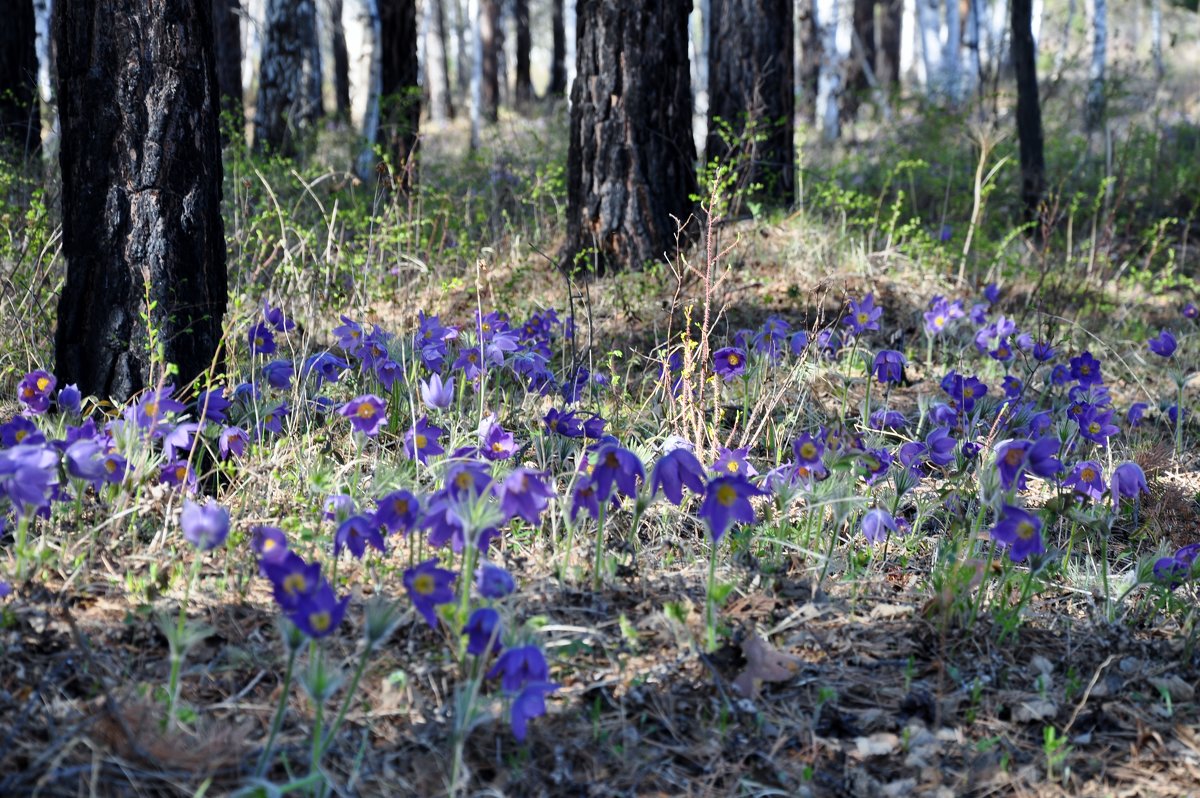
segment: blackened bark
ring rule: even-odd
[[[416,151],[418,142],[420,109],[420,92],[418,78],[417,40],[418,32],[415,0],[380,0],[379,6],[381,26],[382,67],[381,80],[381,124],[379,130],[379,141],[390,154],[398,187],[405,191],[411,189],[416,179]]]
[[[351,114],[349,58],[343,21],[344,7],[343,0],[329,0],[331,29],[331,52],[333,64],[333,79],[335,102],[335,114],[339,119],[348,120]]]
[[[526,105],[532,100],[534,95],[530,71],[530,53],[532,44],[531,38],[528,0],[514,0],[514,11],[516,32],[515,75],[515,102],[520,105]]]
[[[63,247],[68,272],[58,307],[56,370],[61,383],[77,383],[84,393],[124,400],[153,381],[149,325],[167,361],[178,366],[177,384],[190,382],[211,366],[220,343],[226,300],[226,253],[220,209],[222,171],[218,125],[219,102],[214,60],[211,4],[192,0],[56,0],[55,16],[61,137]]]
[[[300,140],[310,133],[322,111],[320,51],[317,37],[315,0],[266,0],[264,44],[261,57],[255,128],[255,149],[291,156],[297,153]]]
[[[738,186],[762,185],[755,197],[787,206],[792,200],[794,185],[794,109],[792,9],[790,0],[711,0],[711,13],[707,22],[710,29],[708,135],[706,146],[706,160],[717,159],[738,169]],[[721,130],[720,119],[728,130]]]
[[[800,75],[798,75],[800,112],[809,125],[815,125],[817,116],[816,103],[822,54],[820,30],[817,24],[816,0],[800,0]]]
[[[441,122],[454,118],[454,109],[450,85],[450,71],[448,55],[448,44],[445,15],[442,0],[427,0],[425,11],[427,15],[425,29],[426,77],[430,116],[432,121]]]
[[[1019,141],[1021,176],[1021,194],[1026,220],[1032,220],[1038,217],[1044,182],[1045,169],[1042,124],[1036,66],[1036,47],[1032,32],[1032,12],[1033,0],[1011,0],[1012,51],[1017,81],[1017,126]]]
[[[40,138],[40,122],[37,91],[38,71],[35,18],[32,0],[15,0],[4,23],[0,25],[0,140],[6,140],[27,153],[36,149]]]
[[[242,58],[240,21],[241,17],[240,0],[212,0],[216,70],[221,112],[229,118],[229,130],[235,131],[239,141],[243,138],[244,124],[244,114],[241,72]]]
[[[567,93],[566,47],[566,32],[564,16],[564,0],[552,0],[552,47],[548,93],[551,97],[562,97]]]
[[[899,89],[899,80],[902,38],[902,28],[904,0],[882,0],[879,36],[879,48],[876,55],[876,77],[881,88],[895,92]]]
[[[847,91],[843,101],[843,115],[851,119],[870,89],[868,70],[874,76],[876,67],[875,24],[875,11],[877,0],[853,0],[853,39],[851,45],[851,57],[847,65],[846,87]]]
[[[482,48],[482,80],[481,111],[484,120],[489,123],[497,123],[500,98],[499,69],[500,7],[499,0],[479,0],[479,32]]]
[[[599,270],[637,268],[675,253],[678,220],[685,221],[693,210],[696,184],[687,26],[691,0],[646,0],[634,4],[618,0],[579,0],[577,7],[577,75],[572,90],[569,150],[566,267],[571,270],[596,266]]]

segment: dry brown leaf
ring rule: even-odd
[[[762,682],[779,682],[786,681],[794,676],[799,669],[803,661],[798,657],[778,651],[756,633],[748,636],[742,644],[742,651],[746,661],[746,668],[733,680],[733,686],[738,692],[747,697],[753,697],[757,695]]]

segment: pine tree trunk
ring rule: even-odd
[[[261,61],[255,125],[254,147],[258,151],[269,151],[291,157],[298,152],[299,141],[311,132],[322,111],[321,96],[321,69],[314,0],[267,0],[265,12],[265,32]]]
[[[351,116],[351,102],[349,52],[343,18],[345,11],[343,0],[328,0],[329,6],[331,47],[335,114],[339,120],[348,120]]]
[[[35,16],[32,0],[10,0],[13,6],[5,23],[0,28],[0,141],[8,142],[22,152],[32,152],[38,147],[40,136],[40,121],[37,89],[38,75]]]
[[[847,76],[846,80],[847,92],[843,104],[843,113],[845,118],[852,119],[859,106],[871,88],[868,73],[874,75],[877,64],[875,39],[876,35],[875,14],[877,0],[853,0],[853,15],[852,19],[853,35],[850,60],[847,65]]]
[[[476,50],[481,53],[481,113],[484,121],[493,124],[497,122],[500,99],[499,66],[499,45],[500,7],[499,0],[479,0],[479,33],[480,43]]]
[[[563,97],[567,91],[565,58],[566,54],[566,32],[564,16],[564,0],[552,0],[551,5],[552,47],[548,95],[555,97]]]
[[[639,268],[675,254],[678,223],[689,218],[697,189],[692,121],[687,26],[690,0],[647,0],[635,4],[618,0],[579,0],[577,7],[577,76],[572,89],[569,151],[566,265],[569,270]]]
[[[705,158],[708,163],[715,158],[738,169],[737,186],[762,185],[752,196],[785,206],[791,204],[794,188],[794,90],[792,70],[793,41],[791,0],[711,0],[710,33],[714,46],[709,49],[709,80],[708,133]],[[727,132],[716,122],[722,119]]]
[[[1045,168],[1040,104],[1036,68],[1036,49],[1032,29],[1032,0],[1011,0],[1012,54],[1016,73],[1017,93],[1017,121],[1021,174],[1021,192],[1026,220],[1032,220],[1038,217],[1044,181]]]
[[[515,75],[515,91],[514,96],[517,104],[523,106],[531,102],[534,98],[533,86],[531,78],[531,67],[530,58],[532,43],[530,27],[529,6],[529,0],[515,0],[514,11],[516,32]]]
[[[241,72],[242,64],[241,29],[241,8],[239,0],[212,0],[216,70],[222,115],[228,116],[229,125],[222,128],[223,135],[230,130],[235,131],[240,142],[244,136],[244,114]]]
[[[418,141],[420,114],[420,96],[418,72],[417,41],[418,32],[415,0],[380,0],[382,82],[381,87],[382,120],[379,132],[380,143],[389,152],[395,172],[394,179],[400,191],[409,191],[416,184],[416,152]]]
[[[901,50],[903,31],[903,10],[904,0],[882,0],[882,12],[880,16],[879,47],[876,58],[876,77],[881,88],[887,91],[894,91],[899,88],[901,67]]]
[[[56,371],[61,384],[77,383],[84,393],[122,400],[166,375],[152,373],[154,345],[179,372],[168,379],[177,385],[188,384],[212,365],[222,336],[222,320],[226,306],[226,252],[220,208],[222,171],[218,125],[219,101],[214,60],[211,3],[191,0],[106,0],[58,0],[55,26],[62,133],[61,145],[63,246],[68,272],[58,308]]]
[[[822,51],[820,32],[818,26],[817,0],[800,0],[800,43],[801,49],[799,82],[800,113],[809,125],[815,125],[817,116],[817,99]]]
[[[1089,82],[1085,105],[1085,127],[1090,132],[1099,129],[1104,123],[1106,100],[1105,73],[1107,45],[1107,0],[1093,0],[1091,18],[1092,50],[1089,71]]]
[[[444,9],[442,0],[427,0],[425,7],[426,18],[424,27],[426,88],[428,97],[430,118],[434,123],[441,123],[454,118],[454,109],[450,84],[450,74]]]

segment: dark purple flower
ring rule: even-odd
[[[29,445],[45,443],[46,439],[40,429],[29,417],[22,415],[17,415],[10,421],[0,426],[0,447],[12,447],[20,445]]]
[[[507,693],[515,693],[528,683],[546,682],[548,675],[548,666],[541,650],[537,646],[529,645],[505,650],[498,658],[487,674],[487,679],[493,679],[500,675],[502,689]]]
[[[349,594],[339,601],[331,585],[326,580],[321,580],[320,584],[311,592],[301,595],[294,610],[289,613],[288,618],[309,638],[321,638],[333,633],[340,626],[350,599]]]
[[[729,381],[745,373],[746,367],[746,354],[743,350],[736,347],[725,347],[715,351],[713,356],[714,360],[714,372],[724,380]]]
[[[485,430],[481,436],[480,454],[485,458],[491,461],[498,461],[507,459],[513,456],[517,449],[514,435],[503,428],[497,421],[485,421]]]
[[[477,460],[461,459],[466,455],[462,450],[458,450],[451,457],[452,462],[445,476],[445,485],[448,492],[455,497],[461,497],[470,495],[481,496],[492,486],[492,479],[490,467],[485,463]]]
[[[374,523],[386,529],[390,534],[401,533],[406,534],[416,526],[420,511],[420,503],[416,496],[409,491],[400,489],[392,492],[379,499],[374,517]]]
[[[679,506],[682,501],[684,486],[697,495],[704,494],[706,475],[703,467],[693,453],[681,447],[667,452],[655,463],[650,476],[650,484],[652,495],[656,495],[660,489],[672,504]]]
[[[1004,390],[1006,398],[1011,400],[1019,398],[1023,391],[1023,384],[1021,380],[1013,375],[1007,375],[1002,382],[1002,389]]]
[[[1144,472],[1138,464],[1130,461],[1122,463],[1116,467],[1110,481],[1110,494],[1115,507],[1122,498],[1135,498],[1141,493],[1150,493]]]
[[[1044,553],[1045,547],[1041,535],[1042,521],[1035,515],[1023,509],[1005,504],[1002,509],[1000,518],[990,533],[992,540],[1009,548],[1010,559],[1014,562],[1020,562],[1030,555]]]
[[[24,412],[31,414],[41,414],[48,410],[53,391],[56,385],[56,378],[48,372],[43,370],[35,370],[26,374],[18,384],[17,391],[18,402]]]
[[[484,598],[495,600],[503,598],[512,593],[515,588],[515,583],[512,577],[505,569],[490,563],[485,563],[476,570],[476,585],[479,592]]]
[[[859,335],[869,330],[879,330],[879,322],[883,311],[875,305],[873,293],[868,293],[861,301],[849,300],[847,317],[843,320],[843,324],[850,327],[854,335]]]
[[[63,459],[69,476],[94,484],[104,481],[107,475],[103,460],[104,453],[101,447],[94,439],[84,438],[74,442],[65,449]]]
[[[885,510],[876,508],[865,512],[861,522],[861,530],[869,544],[876,545],[884,541],[889,534],[897,531],[895,519]]]
[[[196,474],[186,460],[176,460],[163,464],[160,470],[160,482],[173,487],[183,487],[189,492],[193,492],[197,484]]]
[[[1148,406],[1145,402],[1134,402],[1127,411],[1126,421],[1130,427],[1136,427],[1140,426],[1144,414]]]
[[[306,564],[298,555],[291,551],[286,551],[281,560],[260,560],[260,567],[272,584],[275,599],[282,609],[289,612],[297,608],[301,599],[316,590],[321,580],[319,563]]]
[[[249,443],[249,436],[247,432],[239,427],[223,427],[218,437],[218,449],[222,459],[228,459],[231,455],[240,458],[244,455],[246,447]]]
[[[546,508],[550,499],[555,495],[553,488],[547,483],[545,474],[522,467],[517,467],[505,478],[500,488],[500,509],[510,517],[520,517],[534,527],[539,526],[541,514]]]
[[[908,425],[908,420],[900,411],[880,409],[872,412],[868,420],[871,428],[878,430],[902,430]]]
[[[754,508],[750,501],[752,497],[766,495],[764,491],[753,485],[745,476],[719,476],[709,482],[705,492],[705,496],[697,515],[706,522],[714,545],[726,533],[732,523],[753,523],[757,520]]]
[[[1106,486],[1103,480],[1101,466],[1095,461],[1083,461],[1076,464],[1071,473],[1063,482],[1063,487],[1071,487],[1076,494],[1088,497],[1096,501],[1101,499]]]
[[[417,420],[416,424],[406,432],[404,441],[406,454],[409,458],[425,464],[429,457],[444,453],[444,448],[437,443],[445,431],[441,428],[429,423],[428,418],[424,416]]]
[[[157,427],[169,414],[182,412],[187,408],[183,403],[171,398],[175,386],[168,385],[160,389],[148,392],[141,397],[137,404],[132,410],[132,416],[141,429],[149,429]]]
[[[582,422],[582,428],[584,437],[588,439],[597,440],[604,437],[604,430],[607,423],[605,419],[595,414],[589,414]]]
[[[878,448],[867,450],[861,453],[856,461],[862,473],[868,484],[875,484],[888,473],[893,457],[886,449]]]
[[[351,425],[353,429],[364,434],[369,437],[375,437],[386,420],[386,401],[376,396],[369,394],[354,398],[339,409],[340,414],[350,419]]]
[[[1148,340],[1148,347],[1151,352],[1164,358],[1169,358],[1173,356],[1177,349],[1178,344],[1176,339],[1170,331],[1164,329],[1155,337]]]
[[[545,696],[559,689],[559,685],[548,682],[541,681],[527,683],[513,701],[510,712],[510,717],[514,738],[519,742],[524,742],[527,731],[527,724],[530,719],[544,715],[546,710],[545,703]]]
[[[742,475],[748,477],[756,476],[758,472],[747,460],[749,447],[742,447],[732,450],[725,447],[718,447],[717,451],[718,457],[711,467],[712,472],[719,475]]]
[[[340,380],[342,372],[349,368],[349,364],[341,358],[327,351],[322,351],[307,357],[303,362],[301,369],[301,376],[306,379],[312,376],[314,380],[314,387],[318,389],[325,383],[336,383]]]
[[[78,416],[81,412],[82,404],[82,395],[80,390],[76,384],[70,384],[61,389],[58,394],[57,403],[60,412]]]
[[[468,638],[467,653],[477,657],[500,650],[500,638],[502,626],[499,613],[491,607],[480,607],[473,611],[462,631]]]
[[[251,355],[269,355],[274,353],[277,349],[275,340],[271,328],[263,322],[258,322],[249,329],[248,336],[248,341]]]
[[[952,371],[942,382],[942,387],[955,402],[960,412],[968,413],[972,411],[977,401],[983,397],[988,391],[988,387],[974,376],[964,377]]]
[[[295,323],[284,314],[281,308],[271,306],[268,301],[264,299],[263,306],[263,315],[265,320],[275,331],[283,333],[290,331],[295,328]]]
[[[268,385],[278,390],[286,391],[290,389],[294,372],[294,367],[291,361],[285,360],[273,360],[263,365],[263,373]]]
[[[949,428],[943,426],[932,429],[928,434],[925,441],[928,448],[927,453],[929,461],[940,467],[948,466],[955,461],[955,450],[958,444],[957,440],[953,437]]]
[[[283,531],[278,527],[266,525],[257,525],[251,528],[251,548],[262,563],[282,563],[289,551],[287,538]]]
[[[1039,341],[1033,346],[1032,355],[1035,360],[1039,362],[1047,362],[1055,356],[1055,351],[1052,345],[1047,342]]]
[[[451,586],[458,577],[454,572],[438,567],[438,559],[431,559],[404,571],[403,582],[415,607],[432,629],[437,627],[436,606],[452,602],[455,597]]]
[[[991,304],[996,304],[999,300],[999,290],[995,283],[988,283],[985,287],[983,293],[986,300]]]
[[[574,411],[560,411],[552,407],[544,416],[544,423],[548,431],[569,438],[575,439],[584,437],[581,424]]]
[[[574,522],[580,510],[584,510],[594,519],[598,518],[600,505],[596,486],[593,480],[589,476],[582,474],[576,477],[572,490],[572,500],[570,512],[570,518]]]
[[[1070,377],[1075,380],[1082,386],[1089,386],[1104,382],[1101,375],[1101,364],[1089,351],[1085,351],[1070,360]]]
[[[338,558],[343,548],[349,549],[351,555],[357,559],[362,559],[368,544],[380,552],[385,554],[386,548],[380,526],[373,518],[362,515],[352,515],[340,523],[334,537],[334,557]]]
[[[598,498],[602,501],[607,501],[613,494],[614,486],[620,494],[631,497],[637,494],[638,483],[645,478],[644,468],[639,458],[633,452],[614,443],[608,443],[599,448],[591,474],[591,478],[596,487]]]
[[[882,383],[895,383],[902,382],[904,378],[904,369],[907,363],[903,354],[894,350],[881,350],[875,357],[872,370],[873,375]]]
[[[800,435],[793,443],[792,447],[797,463],[802,464],[814,464],[820,462],[825,448],[824,442],[814,437],[809,433],[805,432]]]
[[[221,545],[227,537],[230,526],[230,517],[228,511],[220,507],[214,500],[209,499],[202,505],[185,498],[183,502],[179,523],[186,540],[199,549],[207,551]]]
[[[201,421],[211,421],[217,423],[224,423],[227,417],[226,412],[232,404],[224,396],[224,387],[217,387],[212,389],[201,392],[196,402],[197,413]]]
[[[1189,301],[1183,305],[1181,312],[1184,317],[1190,319],[1195,319],[1200,316],[1200,310],[1195,303]]]

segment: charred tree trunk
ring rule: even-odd
[[[852,119],[861,103],[868,93],[871,87],[868,75],[875,75],[876,66],[875,25],[875,11],[877,0],[853,0],[851,57],[847,65],[846,94],[843,103],[843,114],[848,119]]]
[[[1044,181],[1045,168],[1041,114],[1036,68],[1036,49],[1032,29],[1032,0],[1011,0],[1012,54],[1016,73],[1017,95],[1017,125],[1019,144],[1022,200],[1026,219],[1032,220],[1038,217]]]
[[[38,69],[35,16],[32,0],[16,0],[0,35],[0,140],[5,140],[26,153],[37,149],[40,136],[39,98],[37,93]]]
[[[782,205],[791,204],[794,187],[794,134],[793,37],[790,0],[711,0],[712,13],[707,21],[712,45],[709,49],[709,97],[706,160],[719,159],[737,169],[738,187],[761,186],[752,196]],[[725,131],[716,121],[723,120]]]
[[[320,54],[316,26],[315,0],[267,0],[264,43],[262,52],[255,124],[255,150],[270,151],[290,156],[297,153],[299,140],[311,131],[322,111]]]
[[[903,31],[903,14],[904,0],[883,0],[880,18],[879,35],[879,46],[875,62],[877,79],[881,88],[887,91],[895,92],[899,89],[901,66],[901,51]]]
[[[427,0],[425,8],[426,17],[424,31],[426,62],[425,66],[426,86],[429,104],[430,119],[434,122],[440,123],[454,118],[454,109],[450,84],[450,74],[444,9],[442,0]]]
[[[478,25],[480,44],[476,51],[481,53],[481,111],[484,122],[495,124],[498,120],[498,111],[500,100],[499,67],[499,45],[500,5],[499,0],[480,0]]]
[[[61,129],[63,248],[68,270],[58,309],[55,370],[63,384],[77,383],[85,394],[124,400],[160,377],[151,373],[156,343],[166,361],[178,367],[177,382],[188,383],[211,367],[221,339],[226,300],[226,252],[220,208],[222,171],[218,125],[219,106],[210,3],[191,0],[107,0],[58,0],[55,11]]]
[[[515,71],[515,100],[518,105],[526,105],[533,100],[533,88],[530,71],[530,54],[532,45],[530,28],[529,7],[529,0],[515,0],[514,10],[516,34]]]
[[[552,47],[548,93],[551,97],[563,97],[567,91],[566,66],[566,31],[564,15],[564,0],[552,0]]]
[[[227,125],[223,125],[222,133],[232,132],[241,143],[244,138],[244,114],[241,72],[242,64],[241,30],[240,21],[241,8],[239,0],[212,0],[216,72],[221,111],[228,119]]]
[[[343,17],[345,13],[343,0],[329,0],[330,30],[335,114],[338,119],[345,120],[351,118],[350,73],[349,54]]]
[[[594,264],[598,270],[637,268],[675,252],[678,220],[688,219],[696,190],[695,147],[692,133],[687,21],[691,0],[647,0],[635,4],[618,0],[579,0],[577,7],[577,77],[572,88],[569,150],[566,266],[575,271],[577,255],[584,269]]]
[[[416,184],[416,153],[418,142],[420,111],[420,94],[418,74],[417,41],[418,32],[415,0],[381,0],[379,7],[381,27],[381,56],[382,62],[380,143],[389,154],[395,171],[394,179],[398,188],[405,192]]]

